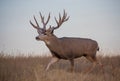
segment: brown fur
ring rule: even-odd
[[[97,49],[98,49],[98,45],[96,41],[90,39],[80,38],[69,38],[71,37],[67,38],[69,37],[58,38],[54,36],[53,36],[54,38],[47,40],[51,43],[49,44],[46,43],[47,46],[51,52],[53,56],[55,56],[59,58],[60,59],[72,59],[77,58],[83,56],[88,56],[95,57]]]

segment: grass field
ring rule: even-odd
[[[24,57],[20,56],[16,57],[10,56],[5,56],[2,54],[0,54],[0,81],[120,81],[120,56],[111,57],[107,57],[101,58],[103,57],[98,57],[101,62],[103,63],[104,67],[104,75],[103,72],[99,66],[98,64],[93,71],[88,74],[86,74],[85,75],[84,70],[91,66],[91,64],[88,60],[83,57],[80,58],[75,60],[75,72],[72,73],[69,71],[70,65],[69,61],[65,60],[61,60],[57,63],[51,66],[49,70],[50,71],[45,72],[44,69],[50,60],[51,57]]]

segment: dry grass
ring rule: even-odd
[[[45,66],[47,65],[50,60],[50,57],[20,57],[22,56],[17,57],[9,56],[5,56],[2,54],[0,54],[0,81],[106,81],[120,81],[120,56],[113,57],[109,57],[99,58],[104,65],[105,79],[102,71],[98,65],[91,73],[87,74],[83,73],[84,70],[92,64],[83,57],[75,60],[75,71],[76,72],[72,73],[69,71],[70,65],[69,61],[62,60],[50,67],[49,71],[47,72],[44,71]]]

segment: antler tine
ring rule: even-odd
[[[38,23],[34,15],[34,19],[37,25],[38,26],[34,25],[30,20],[30,23],[33,27],[37,29],[40,28]]]
[[[44,25],[44,16],[42,16],[41,12],[39,12],[42,24],[43,23]]]
[[[43,29],[46,30],[46,26],[50,19],[50,13],[49,13],[46,23],[44,20],[44,15],[43,17],[40,11],[41,22],[43,23]]]
[[[58,22],[56,17],[54,17],[55,21],[56,21],[57,25],[60,23]]]
[[[57,29],[59,27],[62,22],[61,21],[61,14],[59,12],[59,22],[55,16],[55,20],[57,24]]]
[[[63,22],[67,21],[69,19],[69,15],[67,18],[67,12],[66,14],[65,9],[64,11],[62,21]]]
[[[39,25],[34,15],[34,19],[37,25],[38,28],[39,26]]]
[[[59,26],[61,22],[62,23],[61,21],[62,17],[61,19],[61,14],[59,12]]]
[[[66,10],[64,10],[62,18],[61,19],[61,14],[59,12],[59,19],[58,21],[56,17],[55,16],[55,20],[57,24],[57,26],[55,27],[52,28],[55,29],[56,29],[60,27],[63,23],[64,22],[68,20],[69,19],[69,15],[67,18],[67,13],[64,11]]]
[[[29,21],[32,26],[37,29],[38,27],[34,25],[31,21]]]
[[[47,20],[45,24],[46,26],[48,22],[49,22],[50,18],[50,12],[47,19]]]

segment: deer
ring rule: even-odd
[[[90,71],[97,65],[95,64],[100,64],[102,67],[102,64],[97,60],[96,55],[97,51],[99,51],[99,47],[97,41],[96,41],[92,39],[87,38],[67,37],[58,38],[54,33],[54,29],[55,30],[61,27],[61,25],[65,22],[69,20],[70,16],[67,16],[67,14],[65,10],[64,10],[62,16],[59,12],[59,15],[58,20],[55,16],[54,18],[56,23],[56,26],[49,25],[49,28],[47,28],[47,25],[49,21],[51,16],[49,12],[47,19],[46,17],[46,21],[45,22],[45,18],[41,13],[40,11],[39,15],[40,14],[41,23],[43,24],[43,27],[40,27],[34,15],[34,18],[36,25],[31,22],[31,20],[29,21],[32,26],[36,29],[39,35],[36,38],[36,40],[41,41],[43,41],[48,48],[51,53],[52,57],[50,62],[48,64],[45,70],[47,71],[50,67],[52,65],[60,60],[60,59],[69,60],[71,65],[71,71],[74,71],[74,60],[77,58],[79,58],[83,56],[91,62],[92,62],[92,67],[88,70]]]

